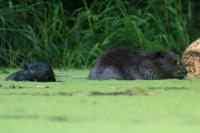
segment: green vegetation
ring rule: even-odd
[[[18,67],[23,64],[35,60],[39,60],[46,61],[54,67],[67,68],[67,70],[56,70],[55,73],[58,82],[50,82],[46,83],[36,82],[22,82],[4,81],[5,77],[14,70],[3,68],[0,69],[0,133],[45,133],[43,132],[53,133],[57,132],[62,133],[91,133],[134,133],[154,132],[163,133],[177,133],[200,132],[200,111],[199,102],[200,98],[199,79],[195,79],[175,80],[177,79],[144,81],[139,80],[129,81],[119,81],[115,80],[103,81],[90,81],[85,79],[89,71],[85,68],[89,68],[95,63],[95,59],[103,52],[107,49],[115,47],[130,47],[141,50],[158,50],[169,48],[181,55],[183,51],[191,41],[200,36],[199,32],[200,12],[199,8],[200,4],[200,0],[92,0],[82,0],[78,1],[66,0],[0,0],[0,67]],[[70,68],[82,68],[83,70],[68,69]]]
[[[49,0],[47,3],[42,0],[8,0],[6,1],[0,0],[0,65],[12,67],[15,67],[26,62],[34,60],[44,60],[57,67],[67,67],[86,68],[91,66],[94,62],[97,56],[102,53],[106,49],[119,46],[122,47],[131,47],[144,50],[155,50],[169,48],[180,54],[190,42],[199,36],[199,21],[200,15],[199,8],[200,2],[197,0],[188,0],[184,1],[178,0],[165,0],[161,1],[157,0],[104,0],[100,1],[96,0],[83,0],[76,2],[68,0]]]
[[[132,81],[118,81],[114,80],[106,81],[89,81],[85,79],[89,71],[77,70],[60,71],[56,70],[56,77],[59,82],[51,83],[25,82],[12,82],[0,81],[0,132],[5,133],[36,133],[34,132],[41,133],[45,132],[52,133],[58,132],[61,133],[71,132],[76,133],[86,133],[90,132],[95,133],[112,133],[110,132],[121,133],[123,132],[130,133],[136,132],[141,133],[147,132],[152,133],[178,133],[199,132],[200,114],[199,100],[200,100],[199,80],[195,79],[176,80]],[[1,73],[0,78],[4,79],[7,74],[3,73],[11,70],[6,70]]]

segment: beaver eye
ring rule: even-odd
[[[178,65],[179,62],[176,60],[172,58],[171,61],[172,64],[177,65]]]
[[[23,68],[26,69],[28,68],[28,65],[26,64],[24,64]]]

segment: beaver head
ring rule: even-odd
[[[46,63],[38,61],[34,61],[34,62],[26,64],[23,66],[23,70],[16,72],[10,75],[6,78],[6,80],[23,81],[38,81],[43,82],[52,81],[56,81],[54,73],[51,67]]]
[[[162,74],[165,79],[166,76],[166,78],[170,77],[172,78],[183,79],[186,75],[186,70],[181,60],[180,56],[179,56],[172,51],[170,50],[163,50],[165,51],[161,51],[155,52],[153,59],[154,57],[155,59],[156,65],[158,65],[158,67],[163,74]]]

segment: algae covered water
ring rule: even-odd
[[[70,70],[66,71],[60,70],[55,71],[58,82],[39,83],[37,82],[7,82],[2,80],[7,74],[1,74],[0,89],[0,132],[5,133],[26,133],[45,132],[52,133],[56,132],[63,133],[61,132],[86,133],[90,132],[97,133],[108,133],[112,132],[119,133],[125,132],[126,133],[132,132],[143,133],[143,132],[162,133],[169,132],[173,133],[200,132],[200,109],[199,104],[200,98],[199,79],[171,80],[156,80],[148,81],[144,80],[126,81],[118,81],[114,80],[104,81],[90,81],[85,79],[89,71],[85,70]]]

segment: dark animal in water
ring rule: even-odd
[[[117,48],[106,51],[102,56],[100,56],[97,60],[97,62],[91,71],[88,77],[89,80],[106,80],[110,79],[125,80],[138,80],[136,79],[142,80],[167,79],[172,78],[183,79],[186,74],[186,73],[185,69],[180,60],[179,56],[170,50],[159,51],[155,52],[140,52],[130,48]]]
[[[46,63],[38,61],[36,61],[31,63],[23,65],[23,70],[16,72],[10,75],[6,78],[6,80],[21,81],[36,81],[41,82],[56,81],[54,73],[51,67]]]

